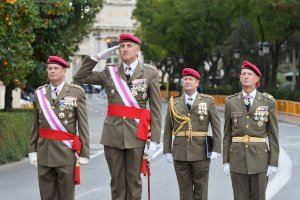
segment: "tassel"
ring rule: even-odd
[[[74,175],[74,179],[75,185],[79,185],[80,183],[80,166],[79,161],[77,158],[76,162]]]
[[[150,172],[150,165],[148,160],[147,159],[143,159],[141,169],[141,173],[145,176],[150,176],[151,175]]]
[[[72,146],[72,150],[76,152],[80,152],[81,148],[81,144],[80,139],[78,135],[76,135],[73,140]]]

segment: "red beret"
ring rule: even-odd
[[[182,72],[182,76],[192,76],[198,79],[202,77],[201,76],[200,73],[195,70],[191,68],[184,68]]]
[[[139,45],[141,44],[141,40],[139,38],[132,34],[128,34],[125,33],[121,34],[120,33],[119,39],[119,43],[126,42],[133,42]]]
[[[242,65],[241,69],[248,69],[254,71],[256,74],[257,75],[261,77],[262,75],[258,67],[248,61],[244,61]]]
[[[67,62],[63,59],[57,56],[49,56],[48,61],[47,59],[47,64],[56,64],[60,65],[65,68],[69,68],[69,66]]]

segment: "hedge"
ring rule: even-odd
[[[29,145],[29,139],[31,131],[33,120],[33,111],[18,110],[20,111],[6,112],[0,112],[0,164],[2,164],[23,159],[28,153]]]

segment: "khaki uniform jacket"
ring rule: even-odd
[[[62,117],[58,117],[62,123],[69,133],[76,134],[78,129],[81,142],[81,150],[80,157],[89,158],[89,137],[86,104],[84,91],[79,85],[65,83],[64,87],[60,92],[57,98],[53,103],[52,99],[51,88],[49,84],[39,87],[46,87],[46,98],[50,103],[56,115]],[[31,137],[30,140],[30,152],[37,152],[38,165],[53,167],[73,165],[75,164],[75,156],[73,151],[62,141],[57,141],[39,138],[39,128],[51,128],[47,121],[41,109],[37,96],[36,91],[35,93],[36,107],[34,111],[34,119]],[[70,97],[73,98],[77,98],[77,106],[71,107],[67,107],[62,103],[65,99]]]
[[[246,174],[253,174],[266,172],[268,165],[278,166],[279,149],[278,136],[278,124],[275,111],[275,101],[273,97],[266,93],[263,94],[257,91],[255,98],[249,112],[247,112],[242,92],[228,97],[228,98],[225,104],[225,123],[224,128],[223,151],[223,163],[230,163],[230,168],[232,172]],[[263,138],[268,137],[269,143],[269,149],[267,143],[250,143],[247,145],[244,143],[232,143],[232,137],[240,136],[244,136],[246,135]],[[260,110],[261,106],[264,106],[268,113],[266,115],[268,121],[259,126],[258,120],[254,119],[256,112]]]
[[[176,110],[181,114],[187,116],[189,113],[192,123],[192,131],[200,131],[207,132],[208,130],[209,123],[211,124],[213,137],[213,151],[221,153],[221,135],[220,122],[213,97],[207,95],[201,94],[197,94],[196,99],[195,99],[190,111],[188,109],[185,100],[184,95],[174,98],[174,105]],[[164,153],[170,153],[172,152],[174,160],[185,161],[194,161],[207,159],[205,152],[205,137],[194,136],[190,142],[188,137],[176,136],[173,141],[173,149],[171,148],[172,144],[172,132],[178,128],[180,124],[175,121],[168,107],[164,132]],[[206,103],[207,107],[207,115],[204,115],[204,120],[200,120],[200,116],[198,106],[199,103]],[[182,129],[182,131],[188,131],[188,125],[185,125]]]
[[[137,96],[135,96],[138,103],[141,108],[146,108],[147,101],[149,100],[150,111],[151,115],[151,140],[158,143],[160,141],[161,125],[161,97],[159,85],[159,79],[158,70],[152,66],[139,63],[129,80],[127,81],[125,73],[122,65],[118,66],[118,72],[121,77],[132,89],[133,81],[139,79],[139,80],[144,79],[146,82],[146,88],[145,92],[137,91]],[[140,148],[145,146],[145,142],[137,138],[137,125],[136,121],[125,117],[122,118],[118,117],[113,117],[107,116],[105,120],[101,140],[101,144],[122,149],[133,148]],[[92,71],[97,62],[88,57],[83,62],[82,66],[73,78],[75,82],[82,84],[84,83],[102,85],[106,91],[108,99],[108,104],[115,104],[124,105],[123,101],[118,93],[110,74],[108,66],[101,72]],[[123,116],[126,116],[125,112]]]

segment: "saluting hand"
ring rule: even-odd
[[[97,54],[96,59],[99,61],[103,59],[106,59],[112,55],[115,50],[119,48],[119,45],[106,49],[103,51]]]

